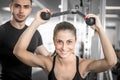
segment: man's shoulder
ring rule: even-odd
[[[2,33],[6,32],[7,25],[8,26],[10,26],[10,22],[8,21],[6,22],[1,25],[0,26],[0,33]]]
[[[0,25],[1,28],[7,26],[5,25],[10,25],[10,21],[6,21],[8,22],[4,22],[4,23]]]

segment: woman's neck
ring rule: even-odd
[[[62,65],[70,64],[71,62],[76,61],[76,58],[74,54],[70,54],[72,55],[69,55],[69,57],[63,58],[58,55],[57,56],[57,61]]]

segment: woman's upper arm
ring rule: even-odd
[[[17,54],[17,55],[14,53],[18,59],[22,61],[24,63],[30,66],[35,67],[39,67],[39,66],[44,68],[45,67],[45,63],[47,59],[48,60],[45,56],[39,55],[34,54],[28,51],[26,51],[20,50],[23,52],[19,52],[23,54]]]
[[[86,69],[88,70],[86,71],[99,72],[103,72],[107,70],[111,69],[111,68],[107,63],[105,59],[101,59],[99,60],[88,60],[88,64]]]

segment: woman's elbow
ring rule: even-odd
[[[20,54],[22,50],[20,48],[16,48],[16,46],[13,50],[13,54],[16,56]]]
[[[114,67],[117,63],[117,59],[113,59],[115,60],[111,60],[108,64],[108,65],[110,68],[110,69]]]

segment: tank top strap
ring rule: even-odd
[[[53,58],[53,61],[52,68],[49,74],[48,75],[48,80],[57,80],[54,73],[54,68],[55,64],[56,54]]]
[[[76,69],[79,73],[79,58],[80,57],[76,56]]]
[[[55,64],[56,54],[53,59],[52,71],[54,68]]]

